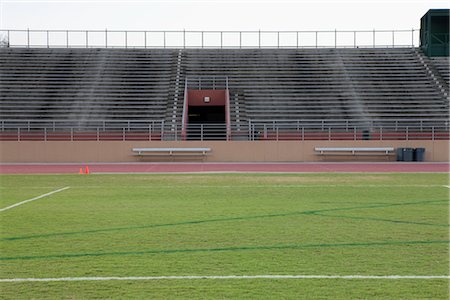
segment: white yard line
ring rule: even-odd
[[[51,195],[68,189],[71,188],[69,186],[56,190],[50,192],[33,198],[26,200],[20,202],[4,208],[1,208],[0,211],[1,212],[8,210],[26,203],[40,199]]]
[[[450,279],[450,275],[383,275],[307,275],[230,275],[226,276],[164,276],[126,277],[72,277],[50,278],[12,278],[0,279],[0,282],[48,282],[81,281],[128,281],[163,280],[186,280],[209,279],[214,279],[218,280],[227,279],[383,279],[388,280],[411,279]]]

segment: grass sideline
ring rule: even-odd
[[[0,213],[1,226],[0,243],[0,278],[42,278],[111,276],[248,275],[449,275],[449,194],[447,174],[281,174],[95,175],[0,175],[0,209],[66,186],[71,188]],[[185,280],[78,282],[38,282],[0,283],[1,296],[6,299],[28,298],[41,299],[68,298],[77,299],[102,298],[318,298],[449,299],[449,279],[244,279],[198,279]]]

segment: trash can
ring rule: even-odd
[[[414,151],[414,161],[420,162],[424,161],[425,148],[415,148]]]
[[[414,149],[412,148],[403,148],[403,161],[408,162],[412,162],[413,160]]]
[[[405,148],[397,148],[396,151],[396,155],[397,161],[403,161],[403,149]]]

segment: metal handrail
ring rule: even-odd
[[[417,47],[420,29],[392,30],[335,30],[313,31],[295,31],[251,30],[243,31],[225,30],[221,31],[213,30],[207,31],[191,30],[187,31],[167,30],[54,30],[13,29],[0,29],[0,35],[4,36],[6,40],[2,47],[14,47],[75,48],[198,48],[229,48],[233,49],[254,48],[336,48]],[[220,39],[219,44],[207,40],[208,35]],[[226,42],[225,37],[234,37],[234,42]],[[194,42],[200,37],[200,43]],[[250,38],[254,41],[249,42]]]

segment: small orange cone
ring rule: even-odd
[[[80,174],[84,174],[83,169],[84,168],[80,168],[79,173]]]
[[[90,172],[88,166],[86,166],[85,170],[85,174],[90,174]]]

